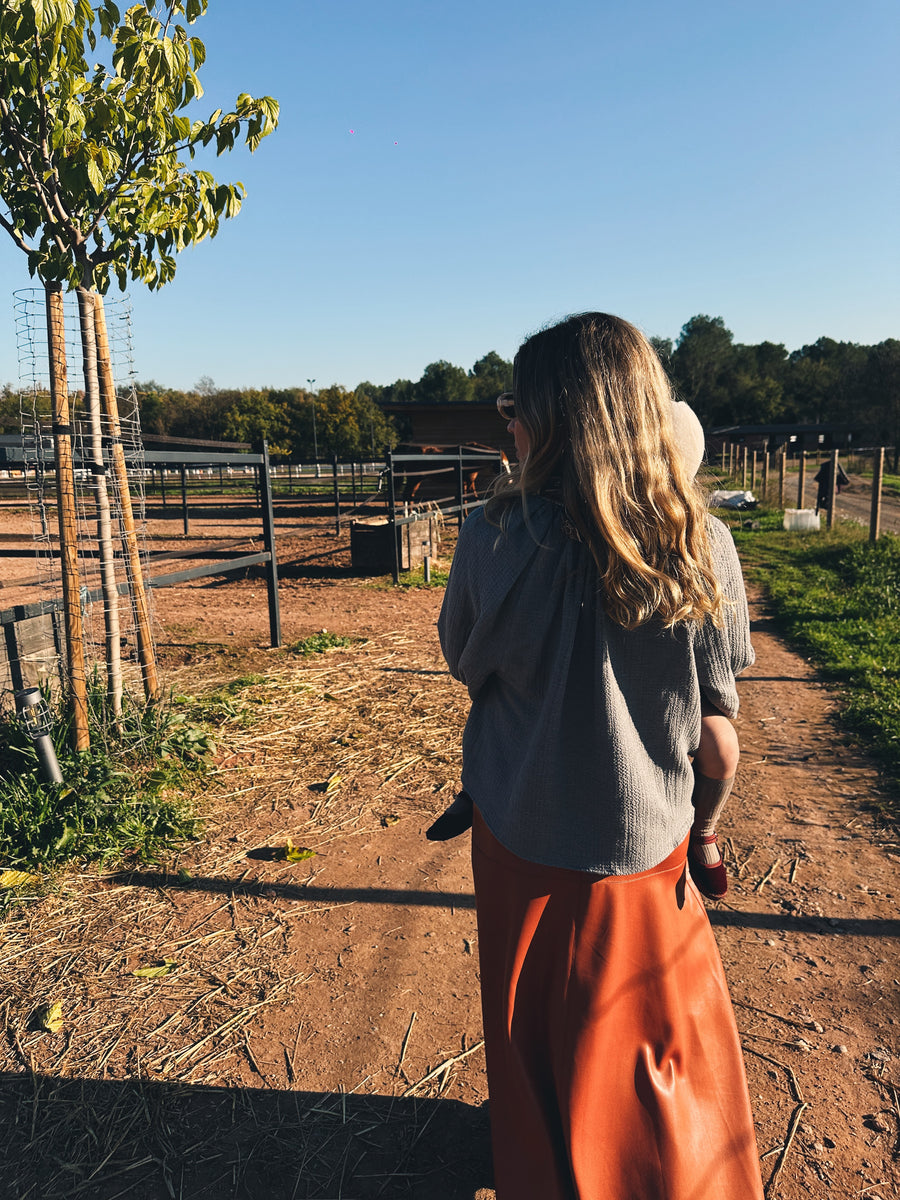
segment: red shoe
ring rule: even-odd
[[[724,862],[720,855],[718,863],[711,865],[703,862],[695,850],[697,845],[717,845],[717,834],[690,837],[687,856],[691,876],[698,890],[706,897],[713,900],[721,899],[728,893],[728,881]]]

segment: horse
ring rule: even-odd
[[[499,474],[511,472],[506,453],[493,446],[471,442],[456,446],[403,444],[395,448],[395,453],[414,455],[441,455],[450,460],[444,465],[432,467],[415,464],[398,464],[394,478],[403,483],[401,501],[410,504],[426,500],[443,499],[455,495],[457,489],[456,476],[459,461],[452,461],[461,450],[465,460],[479,454],[490,455],[491,459],[485,466],[473,465],[470,460],[463,463],[463,498],[479,499],[479,477],[487,473],[488,483]]]

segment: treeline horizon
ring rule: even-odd
[[[677,339],[651,338],[671,381],[676,396],[692,405],[706,430],[736,425],[781,424],[839,424],[853,427],[858,444],[900,446],[900,340],[891,338],[870,346],[822,338],[791,352],[781,343],[737,344],[722,318],[698,314],[683,326]],[[489,402],[512,387],[512,363],[491,350],[467,370],[442,359],[427,365],[418,381],[399,379],[385,386],[363,381],[350,388],[337,384],[316,390],[302,387],[221,389],[207,376],[187,392],[150,380],[136,384],[143,434],[247,442],[267,439],[271,453],[300,459],[336,455],[344,459],[374,457],[408,437],[408,422],[384,414],[383,405]],[[5,433],[18,431],[18,406],[13,414],[10,403],[16,395],[8,384],[0,397],[0,427]]]

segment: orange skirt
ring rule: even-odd
[[[686,842],[655,868],[633,875],[604,877],[526,862],[509,852],[493,837],[476,809],[472,846],[477,911],[483,1013],[497,1200],[761,1200],[763,1194],[751,1112],[738,1035],[719,955],[705,909],[685,870]]]

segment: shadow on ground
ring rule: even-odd
[[[456,1101],[198,1086],[189,1084],[52,1078],[25,1073],[0,1073],[0,1117],[4,1131],[0,1161],[3,1195],[18,1200],[33,1196],[46,1200],[138,1198],[142,1200],[339,1200],[472,1200],[477,1189],[492,1186],[487,1112]]]

